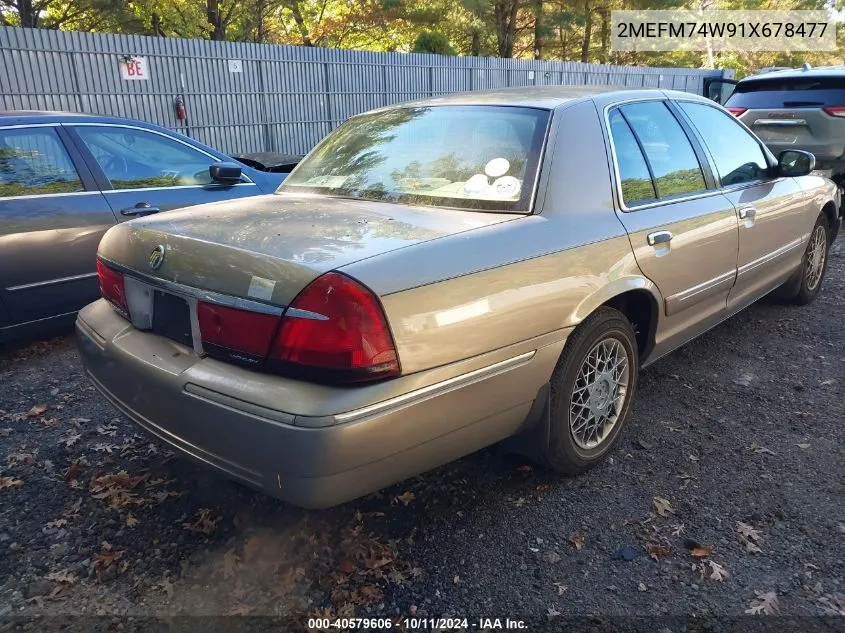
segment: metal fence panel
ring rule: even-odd
[[[702,93],[704,77],[722,77],[725,71],[678,68],[646,68],[553,61],[508,60],[264,45],[259,44],[0,27],[0,109],[60,110],[122,116],[149,121],[189,135],[224,152],[273,151],[304,153],[348,117],[376,107],[437,95],[463,91],[539,85],[596,85],[666,88]],[[122,80],[119,66],[124,56],[145,57],[149,78],[143,81]],[[178,94],[183,98],[189,117],[184,124],[177,119],[173,100]]]

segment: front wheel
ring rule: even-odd
[[[570,337],[551,379],[550,423],[548,442],[543,451],[543,460],[553,469],[561,473],[576,474],[584,471],[599,463],[616,443],[630,411],[638,376],[638,355],[634,330],[627,318],[614,308],[602,307],[582,322]]]
[[[794,304],[805,305],[812,303],[820,292],[827,266],[830,243],[830,230],[827,217],[821,212],[811,233],[809,241],[802,260],[800,275],[800,284],[795,295],[789,298]]]

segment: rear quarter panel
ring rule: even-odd
[[[613,209],[607,158],[596,109],[590,100],[555,111],[537,194],[536,213],[467,233],[434,240],[349,265],[341,269],[364,282],[380,295],[392,328],[404,374],[450,363],[534,338],[557,333],[559,339],[605,301],[627,290],[642,288],[656,294],[656,289],[638,270],[628,238]]]

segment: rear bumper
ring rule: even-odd
[[[347,501],[455,459],[519,432],[541,386],[548,381],[568,333],[561,331],[556,342],[513,346],[467,361],[370,386],[349,388],[319,386],[246,370],[209,359],[195,357],[189,350],[161,337],[136,330],[101,300],[81,310],[77,322],[78,342],[87,374],[100,392],[135,423],[184,454],[246,484],[303,507],[326,507]]]

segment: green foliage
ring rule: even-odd
[[[610,50],[610,12],[616,9],[845,9],[845,0],[36,0],[0,0],[0,24],[45,28],[262,42],[275,44],[375,50],[531,58],[539,51],[543,59],[646,65],[733,68],[739,77],[769,65],[798,66],[806,60],[815,65],[841,63],[845,44],[845,29],[839,29],[839,50],[832,53],[715,53],[710,56],[705,52],[615,52]]]
[[[411,52],[418,53],[430,53],[442,55],[453,56],[458,55],[451,45],[447,37],[441,33],[430,31],[424,31],[420,33],[415,42]]]

